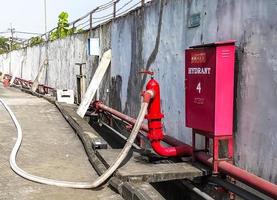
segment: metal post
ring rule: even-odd
[[[141,0],[141,5],[143,8],[145,4],[145,0]]]
[[[90,14],[90,34],[92,30],[92,11]]]
[[[118,0],[115,0],[113,3],[113,18],[117,17],[116,16],[116,5],[118,2]]]
[[[11,50],[13,50],[13,46],[14,32],[14,28],[11,27]]]
[[[74,34],[75,31],[75,24],[74,22],[72,26],[73,32]]]
[[[44,67],[45,65],[45,84],[47,84],[48,76],[48,72],[47,68],[49,63],[48,48],[48,41],[50,37],[50,35],[47,35],[47,5],[46,0],[44,0],[44,12],[45,28],[45,59],[46,61]]]
[[[11,32],[10,43],[10,51],[12,51],[13,44],[14,34],[15,29],[12,27],[12,23],[11,25],[11,28],[7,29]]]
[[[79,66],[80,74],[76,76],[77,78],[77,103],[81,103],[81,101],[83,98],[86,91],[86,84],[85,86],[86,81],[86,77],[83,73],[83,65],[87,64],[85,63],[75,63],[75,65]]]
[[[46,11],[47,9],[46,4],[46,0],[44,0],[44,13],[45,27],[45,34],[47,31],[47,15]]]

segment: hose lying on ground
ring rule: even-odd
[[[84,189],[95,188],[99,187],[102,184],[110,177],[119,166],[126,157],[134,142],[142,124],[144,119],[144,117],[147,111],[148,104],[147,102],[143,102],[136,122],[130,136],[127,141],[124,147],[118,156],[115,162],[109,167],[105,173],[104,173],[93,182],[73,182],[50,179],[33,175],[25,171],[18,167],[16,163],[16,157],[21,144],[23,135],[22,136],[22,131],[21,127],[14,114],[6,103],[0,98],[0,102],[4,107],[7,111],[12,119],[15,126],[17,130],[17,139],[10,156],[10,165],[13,171],[22,177],[29,180],[40,183],[44,184],[57,186],[64,187]]]

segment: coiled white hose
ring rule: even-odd
[[[33,175],[23,170],[17,166],[16,161],[16,157],[21,144],[23,135],[22,136],[22,131],[21,127],[14,114],[6,103],[0,98],[1,103],[7,111],[12,119],[15,126],[17,130],[17,139],[10,156],[10,165],[13,171],[22,177],[29,180],[40,183],[44,184],[57,186],[64,187],[84,189],[95,188],[99,187],[102,184],[110,177],[119,166],[128,154],[128,153],[134,142],[142,124],[144,119],[144,117],[147,111],[148,103],[142,103],[140,111],[135,125],[124,147],[118,156],[115,162],[109,167],[105,173],[104,173],[93,182],[73,182],[50,179]]]

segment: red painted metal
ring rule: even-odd
[[[3,82],[3,86],[5,87],[9,87],[10,85],[10,80],[8,79],[4,79]]]
[[[142,93],[143,98],[143,102],[148,103],[149,103],[152,98],[153,98],[154,94],[155,93],[151,90],[148,90]]]
[[[273,199],[277,199],[277,185],[274,184],[244,170],[237,167],[232,164],[225,161],[221,161],[218,166],[218,171],[228,175],[265,194],[273,198]],[[116,110],[109,107],[98,101],[92,103],[94,109],[101,111],[105,111],[117,117],[130,124],[134,125],[137,120]],[[163,141],[172,146],[183,146],[187,155],[192,155],[192,148],[191,146],[180,141],[167,135],[164,135]],[[213,158],[209,155],[204,152],[195,152],[195,159],[213,168]],[[148,133],[148,128],[146,124],[141,125],[141,130]]]
[[[105,111],[123,120],[132,125],[134,125],[136,123],[136,119],[122,113],[114,109],[107,106],[100,101],[93,101],[90,106],[94,109],[101,112],[101,111]],[[146,124],[144,124],[141,126],[141,130],[148,132],[148,128]]]
[[[192,154],[192,150],[191,146],[188,145],[183,143],[168,135],[164,135],[162,141],[170,145],[172,146],[170,147],[165,147],[161,144],[156,144],[161,142],[161,141],[157,142],[153,142],[152,148],[156,150],[154,151],[160,152],[160,155],[165,156],[190,155]],[[119,118],[132,125],[134,125],[136,121],[137,120],[133,118],[118,111],[103,104],[102,102],[98,101],[94,101],[91,105],[93,108],[101,112],[101,111],[105,111]],[[147,132],[149,131],[148,127],[146,124],[142,124],[141,129],[142,131]]]
[[[147,70],[142,70],[138,72],[141,74],[147,74],[153,76],[154,74],[154,72]]]
[[[232,177],[259,191],[273,198],[273,199],[277,199],[277,185],[270,182],[261,178],[238,167],[237,167],[230,163],[225,161],[221,161],[218,165],[218,168],[220,172],[227,174]],[[207,165],[212,167],[213,165],[213,158],[203,152],[199,152],[195,154],[196,158],[196,159]]]
[[[119,118],[128,123],[132,125],[133,125],[136,123],[136,119],[122,113],[112,108],[107,106],[100,101],[94,101],[91,105],[92,108],[101,112],[101,111],[105,111],[113,115],[118,118]],[[172,146],[180,146],[185,144],[180,141],[167,135],[164,135],[163,141]],[[146,132],[150,131],[148,129],[148,127],[146,124],[142,124],[141,129],[142,131]],[[188,144],[187,146],[189,146]]]
[[[216,136],[223,136],[232,135],[233,131],[233,104],[234,82],[234,67],[235,45],[235,41],[229,41],[225,42],[219,42],[212,44],[195,46],[192,48],[186,50],[186,65],[185,69],[186,93],[186,126],[195,129],[205,131],[201,134]]]
[[[168,157],[175,156],[181,156],[183,155],[193,153],[190,151],[192,150],[187,148],[187,146],[169,147],[162,146],[161,143],[164,137],[162,123],[161,121],[164,116],[161,112],[160,101],[160,89],[159,84],[153,77],[153,72],[145,72],[143,71],[142,73],[152,74],[151,78],[146,85],[146,92],[143,92],[144,99],[147,94],[147,91],[152,91],[153,95],[149,104],[148,109],[148,113],[145,117],[148,121],[148,132],[147,136],[151,143],[153,150],[157,153],[162,156]]]
[[[233,159],[233,104],[234,82],[234,67],[235,45],[235,41],[228,41],[226,42],[220,42],[204,45],[198,45],[186,50],[185,56],[186,58],[185,77],[186,93],[186,126],[192,128],[192,142],[193,152],[195,151],[195,135],[198,134],[205,136],[206,140],[205,150],[207,150],[209,138],[213,139],[213,169],[216,174],[218,171],[218,164],[221,160],[219,157],[219,140],[228,140],[228,154],[227,158],[231,163]],[[195,157],[193,153],[193,158]]]
[[[215,103],[215,54],[213,49],[192,49],[186,50],[186,71],[185,79],[186,105],[185,103],[186,111],[186,126],[189,127],[200,130],[204,130],[212,133],[214,130],[215,106],[214,101]]]
[[[17,85],[21,86],[26,89],[30,89],[32,86],[33,82],[29,80],[25,80],[21,78],[16,77],[14,81],[14,84]],[[48,94],[54,91],[55,89],[51,87],[41,84],[39,84],[38,89],[38,93],[43,94]],[[7,74],[6,75],[5,73],[4,78],[10,81],[12,77],[11,75]]]
[[[151,145],[154,151],[158,154],[162,156],[168,157],[172,157],[184,155],[191,155],[192,153],[192,148],[188,148],[190,147],[188,145],[184,145],[173,147],[166,147],[161,144],[161,141],[157,140],[153,140],[151,143]]]
[[[148,121],[148,129],[149,129],[147,137],[151,142],[155,141],[159,141],[163,139],[162,123],[161,120],[164,116],[161,112],[160,103],[160,91],[158,82],[153,78],[150,79],[152,80],[149,80],[146,86],[146,90],[148,91],[149,90],[153,91],[154,95],[151,100],[148,107],[148,113],[145,117]],[[144,92],[143,97],[145,94]]]

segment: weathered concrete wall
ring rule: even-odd
[[[131,115],[135,116],[139,108],[139,98],[138,93],[147,80],[136,72],[143,68],[155,71],[155,76],[161,84],[162,108],[165,115],[164,125],[167,133],[184,141],[190,141],[190,130],[184,127],[184,50],[192,45],[223,40],[236,39],[238,47],[236,82],[237,89],[236,94],[235,134],[236,142],[235,156],[236,164],[277,184],[277,109],[275,105],[277,101],[277,56],[274,52],[277,47],[277,39],[276,35],[277,23],[275,19],[277,15],[277,1],[264,1],[260,0],[248,1],[213,0],[209,1],[193,0],[160,0],[153,3],[143,11],[137,11],[123,18],[115,20],[112,25],[112,42],[113,58],[111,75],[116,81],[117,97],[114,106]],[[187,23],[190,16],[195,13],[201,13],[201,19],[200,26],[195,28],[188,28]]]
[[[165,115],[164,124],[165,132],[186,142],[190,143],[191,137],[190,129],[185,128],[184,109],[184,50],[192,45],[223,40],[236,39],[238,44],[236,70],[236,91],[235,96],[236,100],[235,113],[235,156],[236,164],[270,181],[277,183],[277,103],[277,54],[273,53],[277,50],[277,24],[276,20],[277,14],[277,0],[211,0],[207,1],[199,0],[161,0],[154,1],[142,10],[137,10],[123,17],[117,19],[93,31],[93,36],[100,36],[103,51],[111,46],[113,55],[111,68],[102,84],[100,96],[106,102],[112,106],[132,116],[136,116],[139,109],[140,99],[139,94],[148,79],[138,74],[141,69],[149,69],[155,71],[155,77],[161,83],[162,109]],[[81,34],[50,43],[48,49],[50,61],[46,79],[46,83],[52,86],[60,88],[75,88],[75,76],[77,72],[75,62],[84,61],[88,63],[86,70],[89,80],[94,72],[99,58],[86,56],[86,48],[87,34]],[[13,52],[7,55],[0,55],[0,71],[4,69],[8,73],[11,55],[11,67],[19,66],[20,57],[26,55],[21,75],[25,78],[33,80],[38,70],[38,65],[43,59],[45,51],[43,46]],[[199,12],[201,16],[200,26],[193,28],[188,28],[187,23],[191,15]]]
[[[87,63],[83,72],[87,75],[87,84],[88,84],[98,64],[99,56],[88,56],[87,51],[87,41],[89,37],[89,33],[85,33],[83,34],[78,34],[62,39],[51,42],[46,45],[41,45],[27,48],[12,52],[8,54],[0,55],[0,71],[5,73],[14,74],[18,77],[21,77],[28,80],[34,80],[38,72],[40,66],[46,58],[46,52],[48,53],[49,63],[46,74],[43,78],[42,82],[49,86],[61,89],[74,89],[76,92],[76,75],[79,74],[79,68],[74,63],[83,62]],[[105,23],[105,26],[97,28],[91,33],[91,37],[99,37],[101,41],[101,51],[104,51],[110,48],[110,25]],[[21,63],[21,59],[23,59],[22,65]]]

